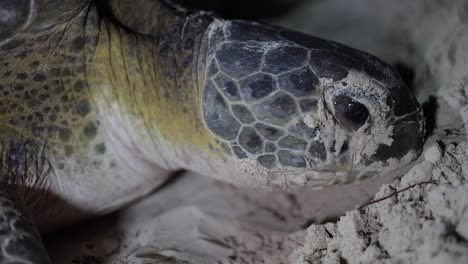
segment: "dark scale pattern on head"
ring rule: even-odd
[[[289,135],[285,137],[278,141],[278,146],[285,149],[304,150],[306,149],[307,143],[307,142],[301,139],[294,136]]]
[[[258,162],[265,167],[270,169],[275,167],[276,163],[276,159],[275,155],[262,155],[257,158]]]
[[[277,149],[276,144],[271,142],[267,142],[265,145],[265,152],[267,153],[271,153],[276,151]]]
[[[239,136],[239,145],[241,146],[249,152],[253,154],[257,154],[261,152],[263,149],[263,140],[261,137],[255,130],[250,127],[244,127],[241,131],[240,135]]]
[[[318,128],[311,128],[302,121],[306,115],[314,115],[317,111],[321,78],[331,79],[338,81],[347,76],[351,70],[362,71],[379,81],[389,81],[388,67],[372,56],[334,42],[271,26],[246,21],[233,21],[221,29],[213,39],[214,44],[210,46],[206,63],[203,99],[203,111],[206,124],[215,135],[229,141],[234,154],[240,159],[251,157],[256,159],[263,166],[267,168],[291,167],[298,168],[317,165],[315,163],[327,160],[327,151],[323,142],[315,141],[318,134]]]
[[[232,110],[235,116],[244,124],[250,124],[254,122],[255,120],[255,119],[250,111],[246,106],[242,105],[233,105],[232,108]]]
[[[251,48],[243,44],[239,43],[224,43],[216,54],[218,61],[222,71],[232,77],[238,79],[250,74],[259,70],[261,65],[262,51],[254,48]]]
[[[237,82],[236,82],[232,79],[221,73],[216,76],[214,80],[215,80],[217,86],[226,97],[231,101],[236,101],[240,100],[239,90],[238,87]]]
[[[238,146],[233,146],[232,148],[235,154],[239,159],[246,158],[247,158],[247,155],[243,149]]]
[[[301,120],[294,124],[291,124],[288,130],[290,133],[295,135],[309,140],[315,137],[317,132],[315,129],[309,127]]]
[[[275,141],[276,140],[286,133],[284,131],[277,128],[259,123],[255,125],[256,130],[264,137],[269,140]]]
[[[315,95],[316,87],[319,83],[319,79],[315,75],[310,69],[309,67],[303,67],[303,68],[289,72],[279,76],[279,85],[280,89],[287,91],[298,97]]]
[[[304,65],[307,59],[307,50],[303,48],[298,47],[286,46],[281,46],[271,50],[266,54],[264,65],[262,69],[263,71],[268,73],[277,74],[297,68]]]
[[[324,50],[316,51],[311,51],[310,64],[312,65],[312,69],[317,73],[319,77],[324,77],[331,78],[335,80],[340,80],[347,76],[349,68],[361,69],[363,65],[362,62],[358,61],[353,58],[338,52],[332,51],[322,51]],[[343,63],[339,64],[334,63],[338,60],[339,61],[343,61]]]
[[[276,28],[266,27],[263,25],[256,23],[247,22],[241,21],[237,21],[231,24],[229,35],[227,40],[232,41],[236,41],[240,42],[256,40],[259,41],[278,41],[278,33]]]
[[[281,163],[286,166],[297,167],[306,167],[306,162],[304,158],[299,155],[293,153],[289,151],[284,150],[280,150],[278,153],[278,157]]]
[[[258,44],[245,45],[237,40],[245,40],[248,36],[240,34],[240,30],[245,26],[249,28],[258,27],[240,24],[233,28],[230,37],[234,41],[221,44],[207,65],[203,99],[203,112],[206,124],[214,134],[225,140],[237,139],[236,145],[231,144],[234,155],[240,159],[252,156],[256,156],[259,163],[266,168],[273,168],[277,166],[302,167],[306,166],[306,160],[295,151],[306,151],[307,141],[315,135],[315,131],[302,124],[294,123],[287,125],[300,114],[306,112],[313,113],[316,109],[316,87],[319,82],[317,77],[307,65],[310,51],[302,47],[287,45],[279,45],[265,52]],[[257,36],[266,40],[272,40],[272,32]],[[261,153],[272,153],[265,155]]]
[[[293,118],[297,111],[294,98],[293,98],[287,94],[281,92],[276,94],[272,97],[265,101],[253,107],[254,111],[259,119],[267,123],[275,125],[283,126]]]
[[[261,99],[267,96],[277,89],[276,80],[271,76],[263,73],[259,73],[252,76],[248,77],[244,79],[239,82],[244,99],[248,102],[251,102],[256,100]]]
[[[227,140],[232,140],[236,138],[241,125],[237,121],[230,110],[228,105],[226,101],[220,94],[215,86],[211,80],[205,87],[203,102],[204,100],[204,108],[203,106],[205,120],[208,126],[214,133]]]
[[[317,100],[315,99],[304,99],[299,101],[300,108],[303,113],[310,112],[315,113],[317,109]]]

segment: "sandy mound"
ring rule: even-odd
[[[304,245],[296,249],[291,258],[291,263],[468,263],[468,184],[465,177],[468,172],[468,161],[466,135],[458,130],[445,130],[439,135],[440,139],[433,143],[424,153],[424,160],[409,171],[402,179],[383,186],[370,204],[349,212],[335,224],[312,225],[308,228]]]

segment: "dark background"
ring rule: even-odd
[[[281,16],[286,14],[297,5],[307,0],[175,0],[180,4],[186,7],[204,10],[210,10],[225,18],[257,19],[270,18],[270,17]]]

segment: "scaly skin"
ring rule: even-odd
[[[209,19],[195,18],[187,24],[184,16],[176,16],[174,9],[158,3],[149,10],[157,11],[158,36],[136,34],[108,19],[102,17],[94,4],[77,6],[71,18],[42,30],[21,33],[10,39],[0,47],[1,80],[0,85],[0,111],[1,115],[0,142],[2,152],[1,181],[13,187],[12,193],[20,192],[34,221],[41,230],[49,230],[93,215],[106,213],[147,193],[166,180],[169,170],[181,168],[181,164],[168,161],[171,157],[163,154],[162,143],[172,148],[174,144],[192,144],[201,150],[208,149],[215,140],[202,127],[201,118],[196,119],[200,101],[194,100],[199,92],[194,85],[194,50],[198,49]],[[14,238],[22,235],[19,231],[11,233],[8,226],[0,226],[0,231],[7,233],[0,240],[6,245],[4,253],[0,254],[8,263],[20,259],[21,251],[9,251],[13,247],[25,247],[26,256],[31,255],[31,259],[44,257],[42,247],[28,247],[27,241]],[[27,226],[32,230],[27,233],[33,243],[41,244],[33,226]],[[10,207],[26,215],[15,202]],[[185,38],[179,39],[183,26]],[[1,206],[2,212],[11,209],[6,206]],[[5,221],[19,221],[17,216]],[[46,263],[44,259],[32,262]]]
[[[204,127],[199,114],[199,92],[194,85],[194,50],[199,47],[207,23],[207,19],[197,18],[185,25],[184,39],[179,39],[180,31],[186,22],[184,17],[167,14],[160,15],[158,36],[146,36],[133,33],[105,19],[101,19],[95,5],[82,7],[77,15],[70,20],[34,34],[20,34],[2,47],[2,95],[0,101],[2,117],[1,141],[4,160],[3,173],[7,182],[24,186],[26,199],[36,221],[41,228],[77,219],[77,214],[106,212],[148,192],[165,180],[168,171],[182,168],[180,162],[169,161],[170,155],[165,154],[163,147],[174,148],[174,144],[191,145],[201,151],[212,152],[209,148],[215,144],[215,140]],[[161,7],[152,7],[160,12],[175,12]],[[44,199],[52,199],[44,209]],[[104,193],[100,191],[103,186],[107,189]]]
[[[422,144],[423,122],[419,105],[407,91],[399,76],[387,65],[374,57],[338,44],[282,29],[249,22],[220,20],[202,12],[190,12],[161,1],[141,1],[139,6],[131,1],[86,2],[66,0],[60,8],[66,11],[61,17],[49,9],[39,9],[37,23],[20,21],[0,35],[0,118],[1,180],[12,198],[19,193],[39,230],[49,230],[94,215],[104,214],[148,193],[165,181],[171,171],[186,169],[237,184],[264,187],[299,188],[356,181],[381,171],[396,169],[418,156]],[[351,105],[363,109],[366,115],[362,121],[351,120],[347,108]],[[41,250],[31,248],[30,253],[38,258],[42,256]],[[30,237],[37,243],[37,234],[30,230]],[[0,238],[2,244],[9,238]]]
[[[134,34],[104,19],[100,19],[96,7],[92,5],[80,8],[78,14],[69,20],[33,34],[28,32],[20,34],[1,47],[1,94],[0,103],[2,116],[0,141],[2,153],[2,181],[19,187],[31,214],[39,229],[46,230],[95,214],[105,213],[147,193],[165,180],[168,173],[155,164],[166,164],[155,146],[158,133],[179,142],[205,142],[210,139],[202,135],[183,139],[179,128],[196,132],[190,114],[197,103],[188,98],[196,98],[195,90],[181,88],[192,82],[191,67],[192,58],[186,68],[170,69],[156,65],[171,65],[167,60],[183,58],[182,52],[192,56],[192,51],[199,42],[181,49],[184,42],[178,41],[180,49],[174,54],[167,50],[164,43],[152,36],[142,36]],[[166,15],[161,22],[179,25],[181,21],[171,21],[172,16]],[[155,116],[166,117],[157,124],[150,122]],[[13,246],[19,246],[23,242],[19,240]]]

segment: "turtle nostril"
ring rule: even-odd
[[[440,109],[439,104],[436,97],[434,96],[429,96],[428,100],[422,104],[423,114],[424,112],[425,124],[426,134],[425,136],[427,137],[432,134],[432,133],[436,126],[436,119],[437,111]],[[444,111],[446,111],[445,108]]]

